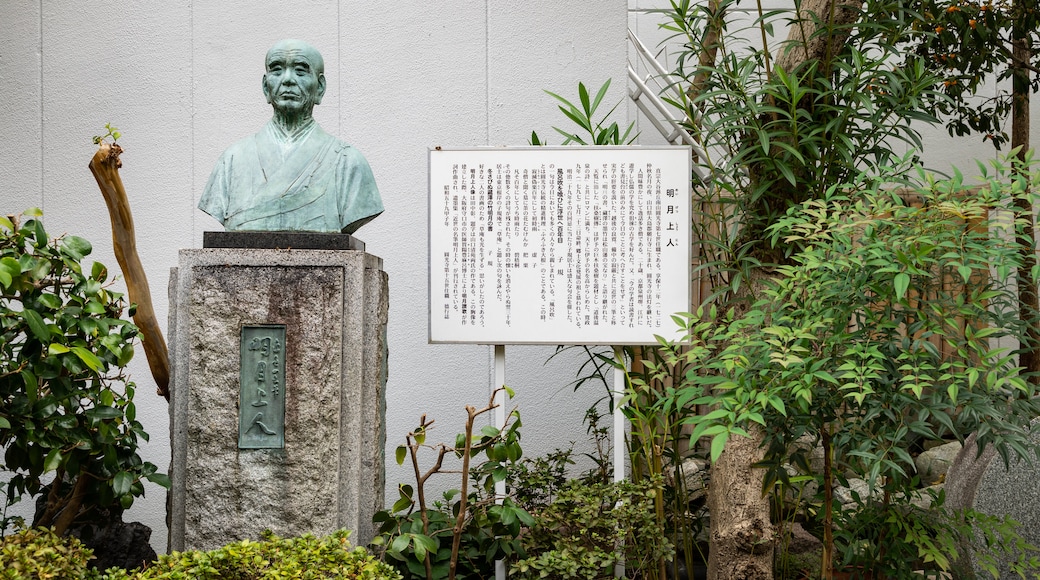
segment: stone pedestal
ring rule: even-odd
[[[329,533],[340,528],[351,529],[354,544],[366,544],[373,535],[372,514],[383,508],[385,421],[387,278],[380,259],[363,251],[209,248],[181,250],[179,265],[171,274],[170,340],[173,377],[171,393],[172,486],[169,509],[171,550],[212,549],[239,539],[256,538],[267,528],[282,536]],[[251,350],[246,330],[277,328],[285,339],[270,339],[274,350]],[[274,435],[259,448],[240,448],[240,431]],[[257,368],[256,356],[269,356],[278,364]],[[283,417],[275,416],[278,405],[284,405]],[[240,409],[249,416],[240,425]]]

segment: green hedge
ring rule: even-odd
[[[371,555],[363,548],[352,548],[348,541],[348,532],[341,531],[320,539],[310,535],[285,540],[268,533],[259,541],[243,540],[212,551],[190,551],[161,556],[157,562],[143,570],[128,572],[115,568],[103,573],[89,569],[88,564],[93,554],[76,539],[58,537],[49,530],[33,529],[6,536],[0,542],[0,580],[141,580],[152,579],[175,580],[260,580],[293,579],[401,580],[397,572]]]

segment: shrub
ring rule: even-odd
[[[260,541],[243,540],[212,551],[189,551],[161,556],[155,564],[143,570],[130,571],[114,568],[102,573],[88,568],[88,562],[94,555],[75,538],[59,536],[49,529],[38,528],[21,531],[0,539],[0,580],[265,580],[288,579],[398,580],[402,577],[392,568],[380,562],[363,548],[350,548],[347,531],[340,531],[323,538],[308,535],[284,540],[267,531]]]
[[[264,580],[287,579],[398,580],[402,577],[389,566],[379,561],[362,547],[352,548],[348,541],[349,531],[339,531],[329,536],[320,538],[310,535],[287,539],[280,538],[267,531],[260,541],[244,540],[210,551],[189,551],[161,556],[155,565],[141,571],[129,573],[114,569],[109,571],[103,580]]]
[[[520,560],[511,567],[511,576],[515,578],[583,578],[591,580],[614,578],[614,565],[625,564],[627,577],[638,577],[640,572],[656,567],[661,560],[672,556],[673,548],[666,536],[663,524],[656,518],[654,504],[660,481],[648,480],[638,483],[623,482],[619,483],[587,482],[572,480],[563,485],[549,505],[535,514],[535,523],[522,538],[528,557]]]
[[[769,227],[775,237],[801,249],[779,268],[761,300],[745,313],[718,313],[704,309],[682,321],[690,341],[667,348],[671,366],[684,361],[691,366],[674,397],[678,405],[706,404],[716,407],[710,414],[693,418],[693,439],[710,435],[712,459],[718,458],[728,437],[747,435],[746,427],[757,423],[766,434],[765,486],[790,483],[787,463],[808,474],[809,460],[795,443],[805,435],[823,446],[823,473],[817,475],[823,496],[820,514],[824,544],[823,570],[830,570],[832,547],[853,521],[843,521],[832,490],[852,475],[867,481],[879,504],[864,515],[870,525],[860,525],[838,564],[869,561],[876,575],[914,571],[904,554],[930,551],[941,569],[952,544],[936,543],[936,528],[905,509],[918,483],[910,451],[914,440],[934,440],[976,432],[982,445],[993,445],[1006,462],[1012,454],[1024,458],[1034,452],[1028,440],[1029,424],[1040,409],[1036,386],[1020,373],[1013,355],[1004,345],[1023,336],[1024,326],[1009,278],[1020,262],[1020,239],[1016,234],[1030,218],[1005,209],[1015,197],[1032,195],[1040,179],[1029,167],[1000,167],[984,186],[966,195],[960,176],[915,187],[913,204],[869,181],[832,189],[824,199],[810,200]],[[889,183],[905,182],[901,175],[892,175]]]
[[[75,538],[64,538],[57,535],[52,530],[44,528],[23,530],[0,539],[0,577],[4,580],[38,580],[53,579],[70,580],[97,577],[96,573],[88,568],[88,562],[93,556],[92,551]]]
[[[372,519],[381,527],[372,545],[407,578],[437,579],[444,578],[492,578],[495,574],[495,560],[512,558],[521,548],[518,538],[524,525],[531,525],[533,521],[528,513],[507,497],[500,503],[495,502],[494,487],[497,482],[504,480],[521,455],[519,412],[514,409],[501,429],[488,425],[474,433],[476,419],[497,407],[497,393],[503,389],[511,399],[514,392],[503,386],[493,392],[487,405],[480,410],[468,405],[465,432],[457,435],[453,447],[443,443],[435,445],[426,444],[426,436],[435,422],[422,415],[419,426],[406,436],[406,444],[397,447],[396,458],[399,465],[410,457],[417,486],[399,484],[400,497],[390,509],[378,512]],[[427,502],[426,483],[433,475],[458,472],[442,470],[444,459],[451,454],[462,459],[460,488],[443,492],[443,501]],[[435,453],[434,464],[424,472],[420,471],[419,456],[422,449]],[[479,464],[471,467],[471,459],[486,458]]]
[[[7,506],[23,498],[45,495],[33,525],[53,526],[61,536],[73,522],[96,519],[101,511],[128,509],[136,497],[144,495],[143,478],[168,487],[168,478],[137,454],[138,440],[149,438],[136,418],[133,385],[121,372],[134,354],[132,342],[138,329],[122,316],[126,305],[122,297],[106,284],[107,268],[98,262],[86,271],[80,264],[93,250],[86,239],[69,235],[49,239],[36,209],[23,224],[0,216],[0,445],[6,449],[1,468],[14,472],[7,486]],[[1,521],[0,533],[8,522]]]

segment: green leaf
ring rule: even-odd
[[[395,540],[391,543],[390,550],[394,552],[402,554],[406,552],[410,541],[409,537],[406,535],[401,535],[394,539]]]
[[[969,283],[972,272],[972,269],[965,265],[960,265],[957,269],[959,273],[963,279],[965,283]]]
[[[38,248],[42,248],[46,246],[49,240],[46,232],[42,223],[39,219],[36,219],[31,221],[34,237],[34,245]]]
[[[11,428],[11,424],[8,419],[4,418],[5,417],[0,417],[0,429],[7,429]]]
[[[126,471],[120,471],[113,477],[112,486],[113,491],[116,496],[121,496],[130,492],[130,489],[134,479],[130,473]]]
[[[611,79],[607,79],[605,83],[601,87],[598,92],[591,105],[591,110],[595,111],[598,107],[606,94],[609,87],[611,83]]]
[[[437,551],[438,545],[435,539],[429,536],[420,534],[415,534],[413,538],[416,551],[416,557],[419,559],[425,559],[425,553],[428,552],[433,553]],[[423,556],[419,556],[421,552]]]
[[[25,385],[27,398],[31,403],[37,400],[39,388],[39,382],[37,376],[27,369],[21,371],[20,374],[23,380],[23,384]]]
[[[170,489],[171,485],[171,480],[167,474],[159,473],[154,473],[143,476],[144,478],[166,489]]]
[[[107,277],[108,272],[106,267],[102,264],[98,262],[95,262],[92,267],[91,272],[91,277],[99,281],[104,281]]]
[[[716,462],[720,456],[728,439],[729,435],[729,431],[722,431],[713,438],[711,444],[711,459],[712,463]]]
[[[0,286],[7,287],[11,286],[14,277],[19,275],[22,271],[21,264],[15,259],[11,257],[5,257],[0,260]]]
[[[122,413],[119,409],[112,407],[96,407],[83,412],[88,418],[96,420],[112,419],[121,417]]]
[[[66,346],[62,344],[58,343],[51,343],[48,347],[48,354],[53,356],[70,352],[70,349]]]
[[[41,316],[34,310],[26,309],[22,311],[22,317],[35,337],[43,343],[50,343],[51,331],[44,322]]]
[[[96,300],[92,299],[88,301],[83,310],[87,313],[90,314],[100,315],[105,313],[105,306]]]
[[[904,299],[910,283],[910,276],[905,272],[901,272],[894,277],[894,286],[896,298],[898,300]]]
[[[590,97],[587,89],[583,83],[579,82],[579,96],[583,110],[586,114],[591,117],[591,110]]]
[[[71,349],[83,363],[93,370],[98,373],[104,372],[104,365],[100,359],[89,350],[83,347],[73,346]]]
[[[92,247],[89,241],[81,237],[69,235],[62,239],[61,248],[71,257],[77,261],[81,260],[92,252]]]
[[[60,465],[62,458],[61,450],[58,448],[54,448],[49,452],[44,461],[44,471],[45,473],[56,470]]]
[[[38,300],[41,305],[49,309],[54,310],[60,309],[62,305],[62,301],[60,297],[54,294],[47,293],[39,295]]]
[[[396,448],[395,455],[396,461],[398,465],[402,465],[406,457],[407,452],[407,448],[403,445]]]
[[[406,510],[411,507],[412,503],[411,499],[408,497],[401,497],[394,503],[391,510],[393,513],[402,512]]]

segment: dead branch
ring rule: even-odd
[[[116,144],[102,141],[89,164],[105,200],[110,215],[115,255],[127,283],[129,299],[138,306],[133,318],[141,333],[143,346],[152,375],[157,385],[157,393],[169,401],[169,365],[167,345],[156,319],[147,279],[136,248],[136,237],[128,199],[118,171],[122,164],[118,157],[123,150]]]

